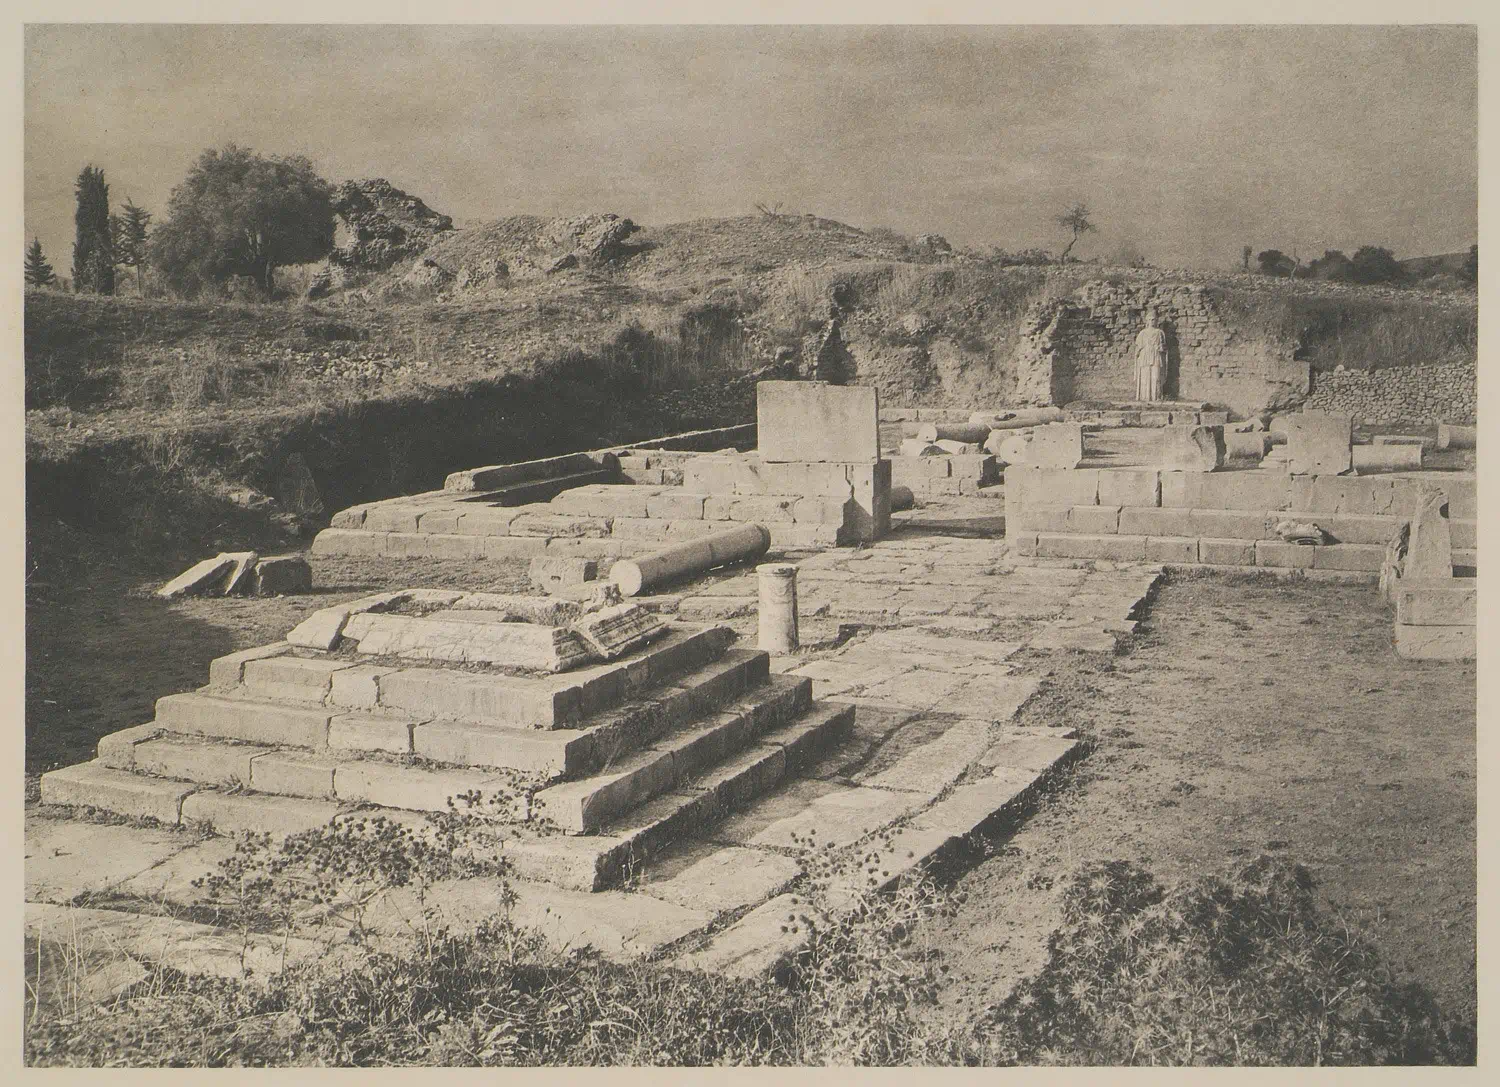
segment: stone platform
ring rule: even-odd
[[[27,829],[28,932],[41,936],[81,922],[100,938],[195,969],[226,969],[222,933],[182,929],[170,939],[145,916],[198,900],[192,884],[233,848],[231,838],[183,833],[188,826],[284,833],[380,811],[410,822],[470,789],[486,792],[523,776],[535,790],[498,831],[519,874],[517,916],[564,945],[592,944],[611,957],[651,956],[741,976],[768,970],[801,938],[780,930],[787,898],[802,881],[793,834],[847,846],[895,835],[889,878],[963,849],[968,835],[996,820],[1022,818],[1043,778],[1080,751],[1072,736],[1015,724],[1021,707],[1037,692],[1053,652],[1114,653],[1160,575],[1158,566],[1023,559],[987,533],[993,502],[980,500],[967,537],[951,534],[965,510],[900,514],[889,537],[870,546],[800,555],[804,650],[774,659],[735,640],[754,625],[752,589],[744,573],[719,572],[671,594],[636,599],[668,626],[664,635],[618,658],[544,674],[388,655],[371,658],[346,643],[322,651],[281,643],[216,660],[205,689],[163,698],[155,721],[106,737],[94,762],[45,775],[43,801],[152,817],[161,827],[78,822],[56,807]],[[438,887],[427,901],[456,924],[495,909],[497,887],[472,879]],[[392,892],[369,919],[376,931],[400,932],[420,912],[414,900]],[[546,814],[563,832],[530,835],[527,819]],[[314,943],[343,935],[315,928],[294,936]]]

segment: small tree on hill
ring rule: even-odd
[[[317,174],[311,162],[302,156],[266,157],[231,144],[221,150],[207,149],[171,195],[167,220],[153,232],[149,258],[171,288],[191,295],[209,286],[221,286],[234,276],[249,276],[268,297],[274,287],[274,271],[281,266],[316,261],[330,253],[335,238],[331,186]]]
[[[58,282],[51,264],[45,259],[40,241],[35,238],[25,254],[23,275],[25,284],[32,287],[42,288],[54,285]]]
[[[1342,251],[1330,250],[1324,253],[1323,257],[1313,260],[1308,267],[1311,277],[1317,279],[1338,282],[1346,282],[1352,280],[1352,262]]]
[[[1477,284],[1478,276],[1478,246],[1476,242],[1470,248],[1463,266],[1463,277],[1473,283]]]
[[[1249,245],[1245,245],[1242,250],[1242,270],[1248,273],[1250,261],[1253,253],[1253,248]]]
[[[1373,246],[1363,246],[1355,252],[1351,260],[1350,278],[1354,282],[1364,284],[1400,283],[1405,279],[1404,271],[1389,249]]]
[[[1270,249],[1259,253],[1256,257],[1260,273],[1265,275],[1285,277],[1293,276],[1297,266],[1296,262],[1281,251],[1276,249]]]
[[[72,276],[76,291],[109,295],[114,293],[114,261],[110,231],[108,189],[102,169],[86,166],[79,175],[76,185],[75,236]]]
[[[115,260],[118,264],[135,268],[138,293],[142,291],[142,271],[147,261],[148,252],[147,237],[152,214],[136,206],[128,197],[120,214],[110,216],[110,227]]]
[[[1058,258],[1062,263],[1068,259],[1070,252],[1081,236],[1097,229],[1090,219],[1091,212],[1085,204],[1078,203],[1054,219],[1056,224],[1071,231],[1071,240]]]

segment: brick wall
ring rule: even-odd
[[[1169,367],[1165,382],[1167,398],[1206,402],[1244,414],[1297,403],[1309,390],[1308,364],[1293,359],[1293,346],[1254,338],[1225,320],[1205,287],[1196,284],[1166,283],[1119,285],[1098,281],[1084,285],[1075,295],[1028,315],[1017,354],[1018,396],[1023,402],[1066,403],[1079,400],[1128,401],[1134,399],[1134,339],[1144,326],[1146,311],[1154,308],[1162,318],[1168,341]]]
[[[1476,418],[1476,365],[1473,361],[1442,365],[1399,367],[1371,371],[1341,370],[1314,375],[1312,392],[1307,401],[1308,408],[1352,416],[1356,420],[1374,423],[1473,423]]]

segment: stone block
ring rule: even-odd
[[[1165,508],[1233,509],[1257,511],[1274,511],[1292,509],[1292,482],[1284,474],[1255,471],[1227,471],[1211,473],[1195,473],[1181,472],[1163,473],[1161,481],[1161,505]]]
[[[476,559],[484,557],[487,545],[485,537],[450,534],[398,533],[392,532],[386,535],[385,554],[394,557],[407,557],[457,559]]]
[[[97,745],[97,761],[100,765],[116,769],[129,770],[135,766],[134,750],[137,746],[160,736],[164,730],[156,724],[144,724],[117,731],[100,738]]]
[[[471,674],[435,668],[413,668],[396,671],[380,679],[380,694],[382,705],[423,716],[484,722],[502,726],[549,729],[573,722],[582,711],[582,690],[574,687],[558,687],[522,677]]]
[[[548,556],[544,554],[532,559],[528,569],[528,575],[532,586],[544,592],[562,587],[580,585],[598,579],[598,561],[588,558],[564,556]]]
[[[201,790],[185,798],[182,805],[182,821],[207,823],[220,833],[231,834],[247,831],[286,835],[314,829],[329,824],[338,813],[338,805],[331,801],[305,799],[286,796],[230,794]]]
[[[1146,561],[1172,563],[1199,563],[1199,540],[1195,537],[1147,537],[1145,548]]]
[[[703,519],[704,513],[705,494],[691,492],[684,489],[673,489],[649,498],[646,504],[648,516],[653,519],[674,520]]]
[[[799,498],[792,507],[793,520],[799,523],[843,525],[846,514],[846,501],[841,499],[817,496]]]
[[[251,760],[269,749],[245,744],[199,743],[158,739],[136,745],[134,756],[134,769],[150,775],[216,785],[249,785],[251,778]]]
[[[1268,436],[1262,432],[1241,432],[1231,431],[1224,434],[1226,459],[1235,460],[1249,460],[1260,461],[1264,456],[1268,447]]]
[[[1227,509],[1194,509],[1187,511],[1190,531],[1184,535],[1225,539],[1233,538],[1251,540],[1276,539],[1275,526],[1280,518],[1272,512],[1256,512]]]
[[[1352,421],[1349,416],[1302,412],[1281,417],[1287,437],[1289,472],[1294,475],[1338,475],[1352,470]]]
[[[291,656],[272,656],[246,662],[243,667],[243,685],[256,696],[281,700],[321,704],[330,691],[333,673],[351,666],[352,662],[319,658],[303,658]]]
[[[354,760],[338,764],[334,777],[335,794],[340,801],[359,800],[390,807],[421,811],[445,811],[449,809],[448,800],[478,790],[486,800],[508,787],[510,781],[489,770],[447,769],[434,771],[372,760]]]
[[[1223,465],[1225,458],[1225,443],[1222,427],[1189,426],[1166,426],[1162,428],[1157,463],[1162,470],[1188,472],[1211,472]]]
[[[1040,535],[1037,531],[1022,531],[1014,534],[1007,529],[1007,540],[1013,548],[1016,554],[1022,557],[1033,557],[1037,555]]]
[[[159,588],[154,595],[163,599],[174,599],[184,596],[210,594],[221,589],[236,561],[235,556],[228,554],[221,554],[215,557],[201,561]]]
[[[1254,541],[1238,539],[1221,539],[1199,538],[1199,562],[1214,565],[1249,566],[1256,565],[1256,545]]]
[[[1126,505],[1121,507],[1118,524],[1118,531],[1126,534],[1152,536],[1173,536],[1182,537],[1199,535],[1190,522],[1190,510],[1182,508],[1160,508],[1153,506],[1136,506]],[[1101,472],[1101,494],[1103,474]]]
[[[248,662],[292,653],[292,646],[284,641],[252,648],[216,658],[210,664],[210,686],[227,687],[237,686],[243,681],[244,667]]]
[[[873,463],[879,459],[878,396],[874,387],[837,386],[819,382],[768,381],[757,383],[758,454],[763,462],[791,461],[798,462]]]
[[[1145,536],[1058,534],[1041,533],[1038,537],[1036,551],[1037,557],[1086,558],[1120,561],[1145,561]]]
[[[1044,469],[1075,469],[1083,457],[1082,425],[1077,423],[1050,423],[1035,428],[1027,449],[1029,463]]]
[[[1441,513],[1445,502],[1444,495],[1435,488],[1424,488],[1418,495],[1410,526],[1406,556],[1402,566],[1402,578],[1423,579],[1451,578],[1453,574],[1452,541],[1448,519]]]
[[[844,523],[837,537],[840,544],[869,543],[886,536],[890,530],[891,463],[887,460],[878,460],[869,464],[848,464],[845,468],[849,489],[850,504],[846,505]]]
[[[300,556],[292,555],[260,557],[254,567],[250,590],[254,595],[265,597],[309,593],[313,587],[312,572],[310,564]]]
[[[1477,520],[1454,520],[1450,519],[1450,532],[1452,544],[1455,552],[1462,551],[1470,551],[1477,548]]]
[[[1099,504],[1098,494],[1101,469],[1052,470],[1024,467],[1008,467],[1005,474],[1007,510],[1014,505],[1024,506],[1030,504],[1081,506]],[[1019,503],[1012,502],[1013,484],[1018,492]]]
[[[794,522],[793,508],[797,500],[790,496],[760,495],[749,495],[735,498],[729,506],[729,520],[765,524]]]
[[[1397,584],[1395,595],[1398,623],[1413,626],[1445,626],[1474,625],[1477,621],[1477,588],[1472,578],[1413,583],[1405,579]]]
[[[1061,506],[1028,506],[1014,511],[1007,510],[1007,534],[1013,536],[1018,533],[1035,532],[1061,533],[1069,531],[1069,514],[1071,507]]]
[[[1067,522],[1069,531],[1086,534],[1105,534],[1118,532],[1121,508],[1117,506],[1079,506],[1070,508]]]
[[[316,798],[331,798],[334,793],[334,772],[340,760],[294,751],[277,751],[257,756],[251,762],[251,787],[260,792]]]
[[[1477,449],[1477,427],[1443,423],[1439,423],[1438,430],[1437,448],[1441,450],[1456,449]]]
[[[1472,625],[1438,626],[1415,626],[1398,623],[1395,627],[1395,646],[1397,654],[1405,658],[1437,660],[1471,660],[1476,658],[1476,627]]]
[[[519,537],[547,537],[601,538],[610,535],[611,519],[567,514],[524,512],[511,522],[509,535]],[[467,536],[456,538],[466,540]]]
[[[364,751],[381,751],[399,754],[411,754],[413,721],[401,716],[355,713],[336,715],[331,719],[329,729],[329,748],[335,750]]]
[[[1315,564],[1315,553],[1318,549],[1316,545],[1301,545],[1274,540],[1259,540],[1255,544],[1256,565],[1264,567],[1306,569],[1312,569]]]
[[[1148,469],[1100,469],[1098,473],[1098,502],[1102,505],[1149,507],[1160,505],[1160,472]]]
[[[1415,502],[1416,490],[1409,483],[1396,477],[1372,478],[1326,476],[1292,477],[1289,481],[1292,510],[1325,517],[1335,514],[1410,516],[1410,504],[1401,502],[1403,495]]]
[[[267,744],[282,744],[310,748],[326,748],[329,712],[321,708],[292,706],[238,699],[214,697],[193,693],[164,696],[156,702],[156,722],[171,731]]]
[[[1315,547],[1314,569],[1380,573],[1386,550],[1384,545],[1344,543],[1346,544],[1320,545]]]
[[[95,762],[87,762],[42,774],[40,785],[42,803],[50,804],[96,807],[128,816],[153,818],[168,825],[179,823],[183,799],[197,790],[197,785],[161,780],[107,767]]]
[[[397,499],[397,503],[384,503],[371,507],[367,512],[362,528],[368,532],[390,532],[413,533],[418,532],[421,507],[406,504]]]
[[[436,534],[457,534],[458,519],[465,512],[461,509],[440,509],[422,512],[418,518],[418,531],[423,533]]]
[[[521,512],[522,507],[499,507],[477,506],[462,513],[457,523],[457,534],[480,536],[508,536],[510,525]]]
[[[1319,518],[1318,522],[1331,536],[1335,543],[1346,544],[1375,544],[1386,545],[1402,525],[1402,519],[1394,517],[1371,515],[1339,514],[1332,517]]]

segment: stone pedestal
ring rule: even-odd
[[[1296,475],[1336,475],[1352,471],[1352,417],[1309,412],[1278,417],[1285,430],[1289,473]]]

